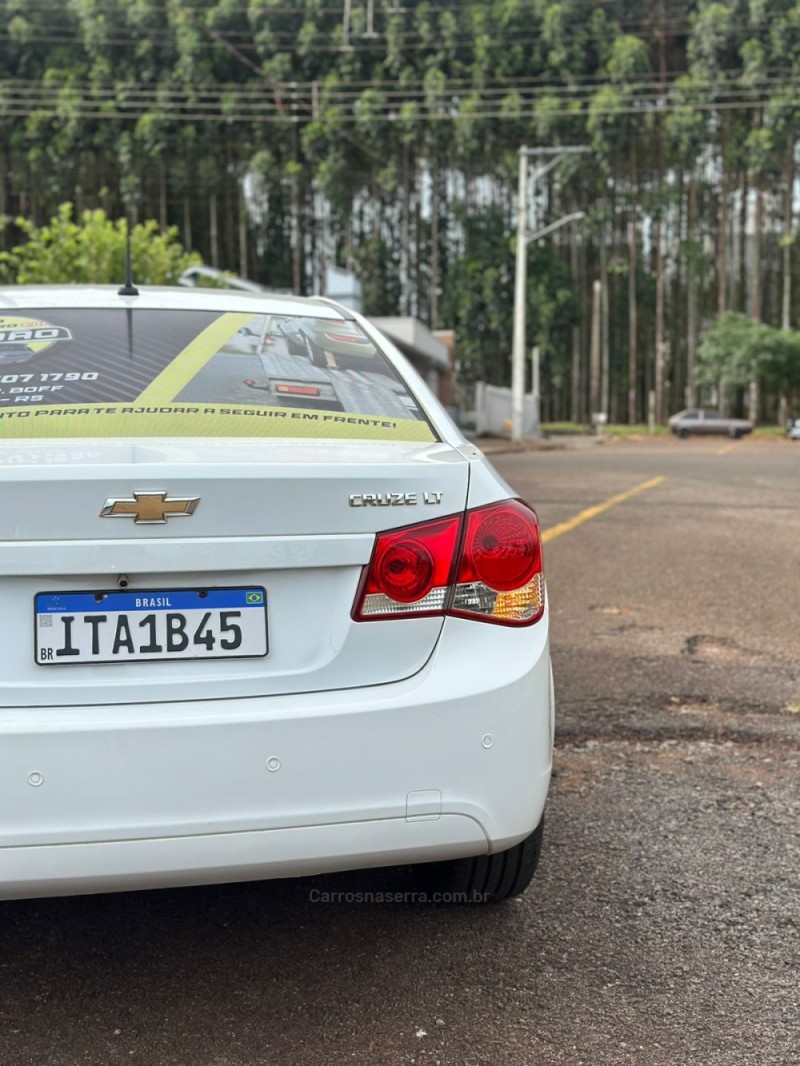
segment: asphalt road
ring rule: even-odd
[[[548,540],[546,551],[559,715],[555,776],[540,870],[532,890],[519,900],[492,909],[405,906],[314,904],[309,892],[394,888],[400,875],[382,872],[294,882],[0,904],[0,1062],[3,1066],[132,1063],[190,1066],[441,1064],[445,1066],[547,1066],[553,1064],[672,1066],[783,1066],[800,1063],[800,848],[800,642],[798,638],[800,511],[800,443],[745,441],[736,444],[664,441],[498,456],[494,462],[519,493],[537,505],[543,529],[554,531],[591,507],[658,477],[665,479]]]

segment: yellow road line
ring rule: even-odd
[[[722,448],[717,450],[717,455],[723,455],[729,452],[736,447],[736,443],[732,443]]]
[[[658,476],[642,483],[626,491],[616,495],[599,504],[584,510],[572,518],[545,531],[542,535],[542,542],[546,543],[576,528],[580,525],[639,494],[659,485],[665,481],[665,476]]]
[[[185,387],[236,332],[240,328],[248,324],[256,316],[252,313],[238,313],[228,312],[221,315],[189,343],[176,357],[145,389],[134,401],[139,404],[171,404]]]

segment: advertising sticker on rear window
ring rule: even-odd
[[[0,439],[157,436],[346,438],[431,441],[436,438],[413,396],[382,353],[355,322],[286,315],[123,309],[57,309],[0,316]]]
[[[71,340],[71,333],[67,328],[36,318],[4,315],[0,315],[0,368],[29,362],[33,357],[47,350],[58,340]]]

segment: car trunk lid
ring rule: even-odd
[[[363,566],[369,561],[376,532],[462,511],[467,499],[468,462],[449,444],[352,440],[210,439],[169,439],[0,442],[0,630],[6,665],[0,677],[0,706],[46,706],[248,697],[368,685],[402,679],[418,671],[433,653],[442,619],[390,620],[376,624],[355,623],[350,616]],[[124,652],[114,663],[42,664],[34,659],[34,600],[37,595],[104,594],[124,588],[132,593],[229,588],[265,590],[268,651],[264,657],[130,661]],[[154,525],[142,520],[136,493],[162,502],[197,501],[192,510]]]

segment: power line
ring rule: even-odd
[[[348,44],[325,42],[305,42],[302,47],[302,54],[329,53],[367,53],[392,50],[404,52],[447,50],[450,45],[458,49],[471,48],[475,40],[474,30],[464,29],[437,41],[434,46],[419,30],[393,35],[391,46],[388,37],[364,38],[352,36]],[[270,37],[280,40],[287,38],[287,47],[269,48],[252,41],[254,31],[227,31],[201,25],[192,20],[198,31],[212,32],[218,40],[235,42],[240,49],[259,54],[300,54],[296,45],[297,35],[289,31],[270,31]],[[688,22],[669,24],[642,32],[641,22],[614,22],[617,30],[636,29],[638,38],[647,44],[655,44],[663,37],[675,39],[690,36],[693,26]],[[102,37],[103,46],[130,47],[148,40],[177,49],[177,40],[171,28],[153,28],[140,35]],[[78,27],[70,26],[60,29],[51,27],[48,33],[25,34],[24,42],[84,46],[86,42]],[[497,48],[542,44],[542,36],[522,37],[513,35],[498,38],[491,42]],[[773,12],[757,23],[745,22],[727,25],[730,31],[752,32],[759,28],[769,27],[780,18],[780,13]],[[581,34],[581,41],[607,40],[606,32]],[[18,36],[0,33],[0,39],[20,44]],[[211,49],[213,42],[197,43],[192,47]]]
[[[636,115],[644,119],[655,113],[663,115],[683,113],[760,110],[768,106],[768,98],[708,103],[665,104],[661,106],[643,106],[624,105],[619,107],[592,109],[592,115],[615,117],[622,115]],[[429,112],[412,115],[396,112],[386,112],[369,116],[375,122],[414,124],[421,122],[475,122],[500,119],[508,121],[534,121],[538,116],[529,110],[495,109],[463,112]],[[242,113],[219,111],[173,110],[162,115],[167,121],[190,122],[217,121],[224,125],[237,123],[271,124],[275,123],[292,124],[309,121],[309,116],[278,111]],[[33,117],[67,121],[78,118],[106,121],[137,121],[144,116],[159,117],[151,111],[109,113],[105,110],[72,108],[65,115],[54,112],[46,116],[41,109],[20,104],[5,108],[0,118],[26,118]],[[576,119],[586,116],[586,111],[577,111],[573,108],[561,107],[547,110],[547,118],[566,117]],[[356,124],[365,122],[362,117],[352,114],[339,113],[335,117],[335,123]]]
[[[472,77],[448,77],[443,86],[436,83],[430,86],[424,79],[404,80],[402,89],[398,89],[398,79],[349,79],[341,83],[346,89],[331,88],[323,79],[302,80],[286,79],[281,83],[289,90],[312,90],[316,87],[327,92],[359,94],[362,89],[392,87],[394,95],[402,95],[406,89],[436,93],[473,87],[477,90],[493,86],[510,88],[530,86],[540,88],[543,92],[556,91],[570,92],[574,89],[606,87],[610,84],[607,74],[587,74],[554,81],[552,74],[490,77],[478,83]],[[48,88],[55,90],[83,89],[92,91],[116,93],[135,90],[144,93],[183,91],[227,92],[234,89],[243,95],[259,93],[263,91],[246,82],[224,82],[205,79],[201,81],[155,82],[124,80],[103,82],[70,78],[60,83],[49,78],[45,84],[41,79],[8,78],[0,80],[0,89],[19,87],[27,89]],[[686,71],[666,71],[666,82],[653,75],[642,76],[625,82],[617,88],[636,90],[646,87],[676,86],[679,79],[689,76]],[[799,75],[790,67],[766,67],[763,72],[767,79],[779,85]],[[742,73],[740,68],[723,68],[717,73],[740,78]],[[703,86],[703,80],[697,78],[697,84]],[[729,86],[734,87],[736,82],[728,82]]]

